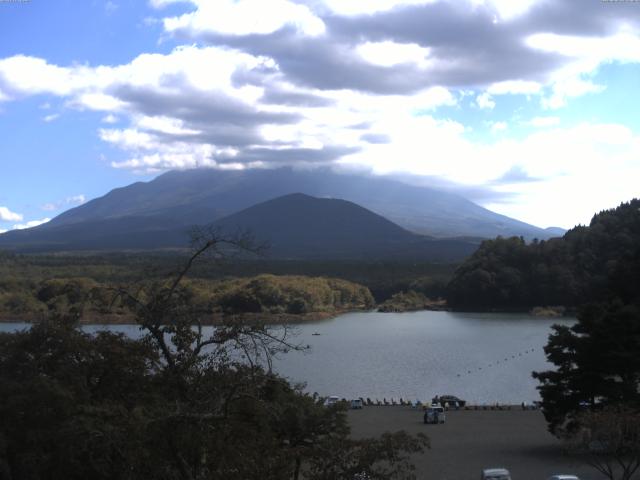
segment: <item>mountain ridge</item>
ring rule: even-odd
[[[373,259],[422,260],[437,262],[457,261],[469,255],[477,248],[478,242],[472,239],[437,239],[410,232],[385,218],[354,203],[339,199],[321,199],[300,193],[294,193],[268,200],[249,207],[210,224],[213,229],[226,236],[249,230],[258,244],[266,242],[270,245],[264,256],[276,259],[346,259],[369,260]],[[69,250],[138,250],[187,248],[189,243],[187,228],[179,225],[160,225],[154,218],[141,216],[127,216],[118,218],[108,218],[12,232],[0,238],[0,244],[11,245],[24,251]]]
[[[327,168],[310,171],[300,171],[289,168],[272,169],[235,171],[204,169],[167,172],[148,182],[137,182],[128,186],[115,189],[103,196],[62,213],[43,227],[48,228],[82,221],[131,216],[146,216],[187,225],[208,223],[272,198],[298,192],[321,198],[337,198],[351,201],[381,215],[406,229],[422,234],[437,237],[453,237],[464,236],[490,238],[498,236],[522,236],[528,239],[536,238],[543,239],[559,234],[555,229],[548,231],[490,211],[455,194],[421,186],[408,185],[399,181],[382,177],[335,173]]]

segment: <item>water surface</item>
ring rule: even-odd
[[[355,397],[421,399],[430,399],[437,394],[453,394],[476,403],[511,403],[530,402],[539,398],[531,371],[550,369],[542,349],[554,323],[571,324],[573,319],[546,319],[517,314],[458,313],[422,311],[407,313],[387,313],[369,312],[345,314],[333,319],[297,325],[295,342],[312,347],[306,352],[291,352],[275,360],[275,369],[294,382],[306,382],[308,391],[349,398]],[[141,334],[136,325],[86,326],[88,332],[105,328],[135,337]],[[0,332],[24,328],[26,324],[0,324]]]

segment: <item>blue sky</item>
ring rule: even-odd
[[[544,227],[554,225],[568,227],[589,221],[593,213],[637,196],[640,173],[640,101],[635,92],[640,84],[640,3],[583,0],[578,10],[573,0],[368,0],[245,0],[33,1],[0,3],[0,231],[36,224],[120,186],[148,179],[173,168],[269,168],[287,165],[302,169],[323,166],[370,171],[375,174],[424,177],[425,182],[459,193],[495,211]]]

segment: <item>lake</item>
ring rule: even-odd
[[[275,360],[275,369],[294,382],[306,381],[308,391],[348,398],[358,397],[430,400],[436,394],[452,394],[474,403],[513,403],[530,402],[539,398],[531,371],[549,369],[542,349],[554,323],[571,324],[574,319],[548,319],[519,314],[463,313],[422,311],[406,313],[384,313],[372,312],[350,313],[328,320],[296,325],[297,342],[312,347],[306,352],[291,352]],[[88,332],[103,328],[124,332],[133,337],[139,336],[139,327],[128,325],[86,326]],[[0,332],[24,328],[25,324],[0,324]]]

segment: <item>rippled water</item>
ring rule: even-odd
[[[531,371],[548,369],[542,348],[546,343],[552,323],[571,324],[573,320],[542,319],[525,315],[436,312],[424,311],[399,314],[370,312],[348,314],[329,320],[298,325],[296,342],[312,347],[307,353],[292,352],[276,360],[275,369],[294,381],[306,382],[308,391],[349,398],[358,396],[376,398],[430,399],[437,394],[452,394],[476,403],[511,403],[530,402],[539,398]],[[137,326],[115,325],[107,328],[124,332],[133,337],[140,335]],[[8,331],[20,328],[25,324],[1,324],[0,330]],[[93,332],[103,326],[85,327]]]

